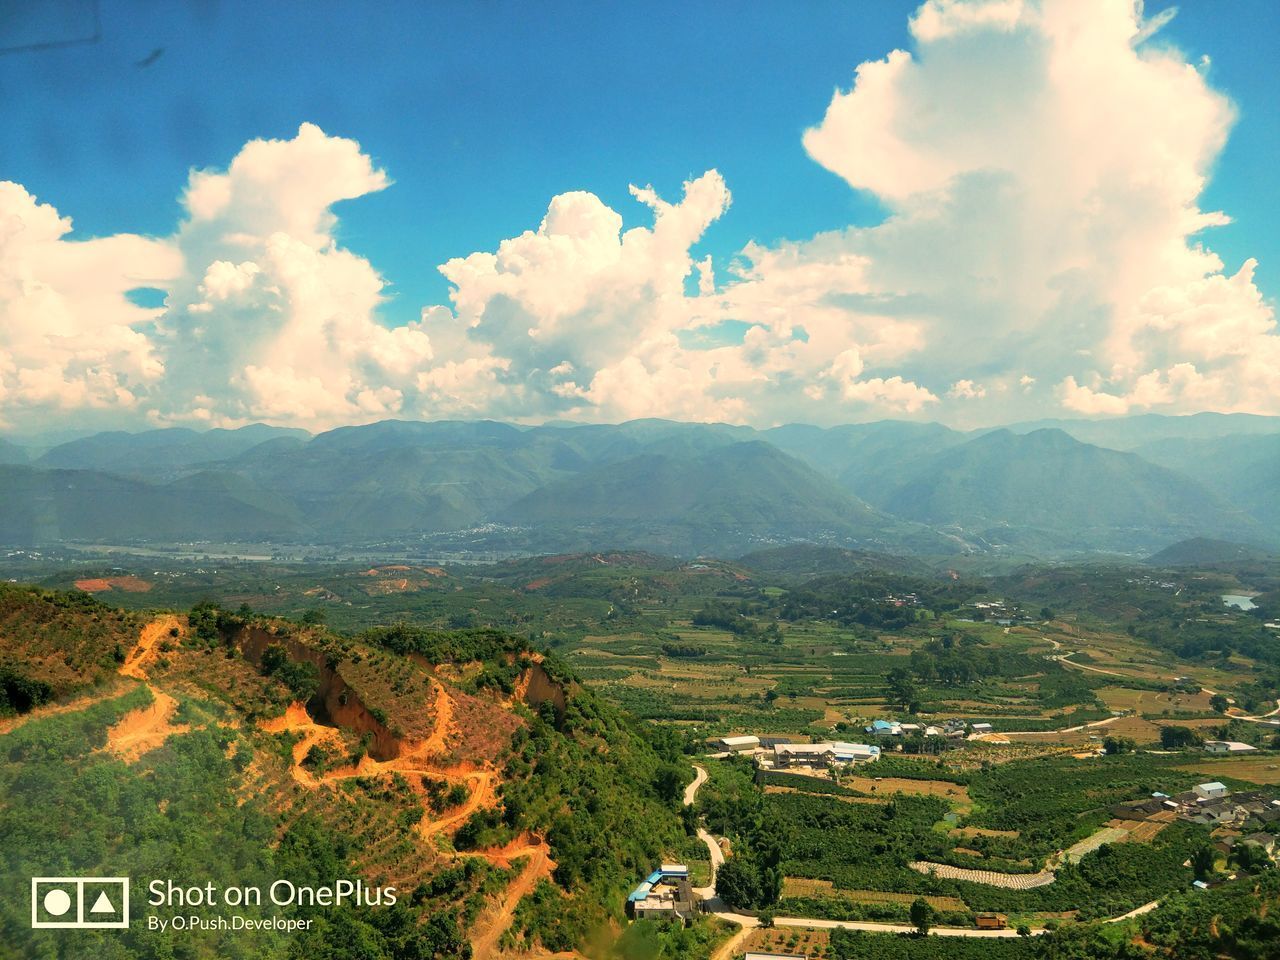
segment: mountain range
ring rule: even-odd
[[[316,544],[368,544],[470,531],[471,541],[513,536],[532,553],[550,549],[644,548],[679,554],[731,553],[802,541],[879,552],[943,556],[962,552],[1055,557],[1083,552],[1151,553],[1186,538],[1205,537],[1269,547],[1280,546],[1280,418],[1203,414],[1192,417],[1139,417],[1106,421],[1062,421],[964,433],[936,423],[893,421],[831,427],[792,425],[763,430],[739,426],[644,420],[614,425],[553,424],[525,427],[491,421],[385,422],[340,428],[316,435],[257,424],[234,430],[173,429],[102,433],[47,447],[0,437],[0,543],[17,547],[61,542],[228,541]]]

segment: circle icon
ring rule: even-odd
[[[71,906],[71,898],[66,890],[55,888],[47,892],[43,899],[44,908],[51,916],[61,916],[67,913]]]

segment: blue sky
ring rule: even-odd
[[[0,85],[6,104],[0,172],[73,217],[78,237],[122,232],[166,234],[180,216],[179,195],[191,167],[224,166],[250,138],[290,136],[304,119],[359,142],[396,182],[393,188],[342,207],[341,241],[373,262],[394,285],[388,319],[402,323],[428,302],[444,302],[448,285],[434,267],[536,225],[552,194],[578,189],[594,192],[632,223],[645,215],[626,195],[633,181],[675,194],[684,179],[714,167],[728,180],[735,202],[695,250],[727,260],[749,240],[767,243],[880,219],[882,207],[813,162],[801,147],[802,131],[820,121],[834,88],[848,88],[857,64],[910,44],[906,20],[918,4],[909,0],[853,0],[796,4],[659,2],[640,4],[438,2],[401,4],[212,2],[101,2],[101,43],[0,58]],[[1280,273],[1280,193],[1272,169],[1280,150],[1280,125],[1273,119],[1280,94],[1280,5],[1270,0],[1232,0],[1229,16],[1219,1],[1186,2],[1162,35],[1193,55],[1209,54],[1214,84],[1231,96],[1241,115],[1201,206],[1230,212],[1234,225],[1213,231],[1212,244],[1232,266],[1250,255],[1260,258],[1259,283],[1274,298]],[[88,22],[88,3],[50,3],[79,15],[29,24],[23,35],[71,36],[67,23]],[[151,67],[134,66],[160,47],[165,51]],[[1152,2],[1149,15],[1169,5]]]
[[[1023,262],[1021,248],[1078,226],[1064,208],[1040,223],[1028,212],[1054,163],[1095,149],[1088,128],[1016,161],[1022,123],[1054,130],[1063,94],[1032,104],[1023,91],[1043,83],[1072,15],[1129,17],[1128,0],[880,0],[618,4],[479,2],[400,3],[47,0],[8,10],[9,45],[76,38],[100,22],[99,42],[0,54],[0,175],[75,224],[51,258],[74,255],[68,242],[138,233],[158,241],[129,255],[155,275],[169,271],[167,311],[120,316],[100,357],[29,342],[0,349],[0,396],[22,405],[0,423],[87,418],[122,424],[268,420],[314,426],[387,415],[617,418],[646,414],[758,422],[927,417],[968,425],[1030,417],[1208,409],[1268,412],[1275,295],[1280,289],[1280,195],[1272,169],[1280,148],[1280,5],[1271,0],[1189,1],[1137,54],[1110,46],[1117,29],[1090,37],[1132,82],[1101,95],[1083,66],[1067,92],[1120,124],[1101,124],[1095,183],[1079,200],[1106,207],[1052,262]],[[183,193],[193,169],[220,176],[250,141],[294,139],[305,122],[353,148],[392,184],[361,178],[310,205],[337,215],[303,244],[350,253],[386,285],[374,297],[363,274],[322,308],[256,299],[200,327],[204,271],[218,260],[252,265],[267,292],[266,228],[251,251],[182,240]],[[470,314],[436,267],[536,229],[553,197],[577,190],[593,196],[573,217],[583,229],[652,228],[655,214],[628,193],[634,183],[678,204],[686,182],[703,184],[672,260],[654,259],[637,244],[602,274],[591,258],[512,291],[507,266],[467,274]],[[361,304],[334,351],[353,355],[324,374],[284,342],[299,329],[334,330],[320,314],[349,311]],[[201,351],[230,386],[219,396],[177,397],[164,383]],[[1199,200],[1172,190],[1159,209],[1144,204],[1147,176],[1167,186],[1194,169],[1211,177]],[[1235,222],[1196,234],[1160,236],[1177,211],[1225,211]],[[853,89],[859,64],[882,64],[897,49],[916,59],[882,86]],[[1196,326],[1249,342],[1250,371],[1206,348]],[[1134,58],[1173,47],[1199,79],[1182,90],[1176,78]],[[990,139],[990,153],[957,160],[946,184],[923,172],[967,152],[966,124]],[[555,284],[587,291],[569,319],[536,306]],[[1165,239],[1188,256],[1159,269],[1144,261],[1143,243],[1160,250]],[[366,356],[345,348],[387,328],[405,332]],[[323,388],[345,390],[345,402],[323,412],[304,397]],[[956,124],[924,129],[914,122],[944,101]],[[95,292],[65,291],[66,311],[120,285],[105,280]],[[1214,141],[1226,115],[1216,96],[1228,97],[1237,117],[1224,146]],[[0,324],[31,316],[35,306],[0,303]],[[675,270],[687,300],[672,314],[666,278]],[[710,254],[716,281],[699,293],[697,263]],[[298,387],[288,396],[246,386],[253,379]],[[1201,242],[1223,259],[1221,275],[1195,252]],[[929,203],[946,196],[947,223],[932,222]],[[912,33],[917,10],[944,24]],[[454,312],[418,322],[423,309],[439,303]],[[334,259],[308,266],[330,283]],[[623,349],[628,331],[645,331],[635,351]],[[1150,0],[1148,24],[1171,5]],[[1012,7],[1022,12],[1015,27],[998,21]],[[288,169],[279,168],[276,192],[288,193]],[[1227,284],[1250,257],[1257,270]],[[1152,319],[1151,296],[1172,314]],[[752,281],[733,288],[736,263]]]

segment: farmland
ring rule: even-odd
[[[690,755],[714,753],[713,737],[747,733],[787,739],[873,741],[885,751],[872,768],[757,775],[748,758],[704,758],[710,776],[695,813],[731,850],[749,891],[781,914],[840,922],[909,924],[912,904],[923,898],[939,923],[973,926],[977,913],[995,911],[1039,931],[1049,922],[1111,918],[1188,887],[1191,857],[1211,844],[1211,827],[1177,820],[1117,820],[1114,807],[1218,778],[1241,790],[1279,781],[1272,728],[1245,718],[1273,707],[1277,682],[1266,649],[1244,642],[1251,616],[1217,610],[1217,584],[1187,580],[1184,600],[1108,572],[1105,604],[1060,573],[995,580],[918,572],[857,571],[804,577],[755,571],[747,559],[679,561],[642,554],[592,554],[463,567],[424,562],[385,564],[172,563],[43,570],[38,578],[50,598],[45,633],[59,700],[89,688],[121,690],[114,653],[155,610],[194,602],[190,623],[286,616],[278,628],[337,659],[346,686],[395,738],[430,741],[445,703],[454,732],[419,787],[397,783],[417,760],[374,779],[376,737],[289,716],[297,684],[313,683],[292,667],[276,674],[243,657],[227,657],[220,642],[167,638],[148,668],[174,699],[105,725],[128,763],[147,763],[149,736],[187,741],[230,703],[249,762],[233,790],[289,824],[302,816],[352,837],[369,869],[405,883],[421,882],[439,869],[441,851],[405,836],[428,803],[445,828],[431,835],[465,867],[466,915],[486,951],[501,913],[507,945],[573,946],[568,933],[601,923],[624,878],[647,870],[657,845],[618,852],[623,868],[592,866],[593,840],[576,824],[590,809],[588,782],[544,779],[558,740],[529,741],[526,718],[492,708],[516,695],[520,671],[509,657],[539,656],[654,740],[663,758],[645,776],[677,791]],[[855,931],[752,934],[761,943],[796,944],[831,957],[862,955]],[[695,884],[710,882],[710,864],[701,841],[667,828],[660,843],[665,855],[689,863]],[[93,623],[92,641],[66,667],[55,663],[67,616]],[[1249,756],[1211,758],[1196,747],[1197,737],[1242,738],[1260,749]],[[529,846],[500,813],[505,809],[540,825],[547,847]],[[1207,610],[1229,650],[1198,653]],[[917,732],[877,737],[863,729],[876,720],[901,722]],[[685,946],[697,956],[723,935],[698,926]],[[1179,610],[1197,639],[1190,647],[1170,628]],[[685,935],[672,929],[626,935],[673,943]],[[469,757],[509,756],[505,770],[476,767]],[[571,751],[556,762],[593,771],[595,762]],[[924,735],[925,727],[958,723],[959,736]],[[335,807],[315,785],[328,782],[343,802]],[[566,900],[545,883],[586,892]],[[578,797],[565,817],[562,797]]]

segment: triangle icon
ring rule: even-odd
[[[115,909],[108,897],[105,891],[102,891],[92,905],[90,913],[115,913]]]

